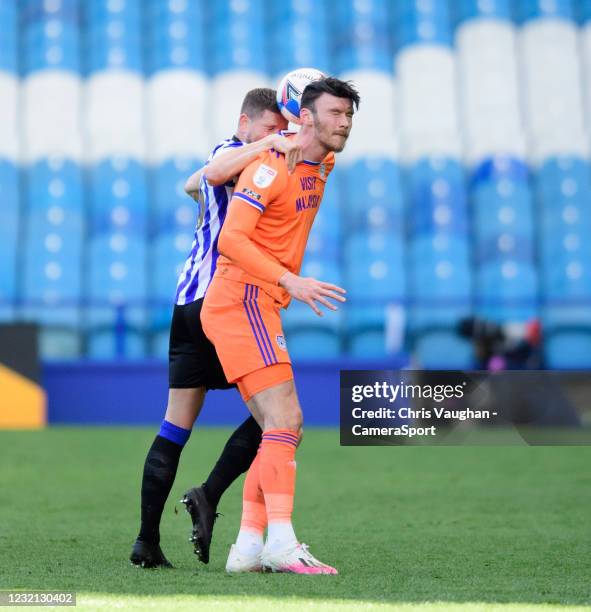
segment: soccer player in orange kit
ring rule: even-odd
[[[319,304],[336,311],[331,299],[343,302],[344,289],[312,278],[299,277],[299,273],[309,233],[322,198],[326,180],[334,165],[334,153],[343,150],[352,126],[352,117],[359,104],[359,95],[350,83],[329,77],[310,83],[303,92],[301,103],[301,130],[294,138],[301,143],[303,159],[290,175],[284,155],[271,150],[262,154],[244,170],[238,181],[218,243],[220,253],[215,274],[204,301],[201,317],[204,332],[214,345],[228,381],[235,382],[249,409],[263,430],[260,449],[247,474],[244,486],[242,521],[236,544],[232,546],[226,567],[227,572],[268,570],[304,574],[337,574],[335,569],[315,559],[305,545],[298,543],[291,521],[295,487],[296,455],[303,419],[294,384],[291,363],[281,325],[280,309],[287,307],[292,297],[307,303],[320,316]],[[267,542],[263,543],[264,529],[268,528]]]

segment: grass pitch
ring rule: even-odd
[[[591,604],[591,447],[474,447],[340,448],[337,430],[307,430],[298,457],[298,479],[294,523],[299,536],[319,558],[338,567],[340,576],[245,575],[229,577],[223,571],[227,553],[238,529],[242,480],[235,484],[221,503],[208,567],[199,564],[188,541],[190,522],[179,500],[184,489],[201,482],[220,451],[230,430],[196,428],[183,454],[178,476],[163,517],[162,546],[176,570],[143,570],[130,566],[127,559],[139,525],[139,493],[142,464],[156,428],[54,428],[39,432],[0,432],[0,589],[73,590],[78,592],[78,607],[93,609],[108,607],[167,610],[179,609],[302,610],[396,609],[409,610],[545,610],[568,606],[568,611]]]

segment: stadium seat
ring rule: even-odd
[[[144,356],[146,348],[144,333],[146,329],[147,265],[146,242],[142,239],[114,233],[93,238],[90,242],[88,256],[88,279],[86,301],[88,305],[85,317],[89,355],[96,358],[128,357],[132,358]]]
[[[346,308],[346,328],[348,336],[348,352],[354,356],[381,357],[400,349],[400,329],[403,325],[402,318],[402,306],[406,297],[406,278],[403,251],[402,235],[396,240],[387,232],[358,232],[349,238],[345,244],[344,261],[345,261],[347,297],[348,301]]]
[[[553,369],[561,369],[570,370],[587,369],[591,368],[591,327],[585,327],[587,328],[575,329],[550,330],[546,335],[544,345],[544,351],[545,367]]]
[[[123,158],[113,158],[103,162],[91,170],[91,219],[90,228],[93,235],[99,234],[112,230],[127,232],[132,232],[138,235],[145,235],[147,228],[148,214],[147,197],[146,174],[144,167],[133,161]]]
[[[342,308],[335,312],[329,310],[320,304],[319,308],[325,313],[322,317],[317,316],[308,305],[293,299],[283,315],[283,325],[290,355],[295,358],[316,359],[335,357],[339,355],[341,351]],[[300,274],[342,286],[341,273],[336,261],[330,259],[325,256],[317,257],[307,254]]]
[[[178,279],[184,263],[190,251],[193,237],[192,233],[182,232],[164,232],[155,236],[153,243],[154,247],[149,253],[149,268],[151,272],[149,280],[151,349],[151,354],[156,357],[166,358],[168,354],[168,347],[170,331],[170,324]]]
[[[274,2],[267,5],[269,13],[268,22],[270,26],[268,31],[267,44],[270,60],[270,73],[277,76],[274,80],[278,80],[287,72],[297,66],[312,66],[327,72],[329,67],[327,19],[327,6],[322,3],[301,2],[297,0],[292,0],[288,2]]]
[[[402,299],[405,294],[405,273],[402,236],[395,240],[391,235],[384,232],[358,232],[349,238],[345,244],[345,250],[344,257],[347,274],[348,295],[351,300],[371,301],[378,300]]]
[[[472,345],[469,341],[458,336],[453,328],[445,329],[444,328],[417,334],[413,346],[412,354],[419,368],[430,369],[450,370],[455,369],[459,370],[474,368],[475,360]]]
[[[456,24],[466,20],[475,19],[493,19],[510,21],[512,18],[512,11],[511,0],[488,0],[484,2],[481,0],[456,0],[454,17]]]
[[[399,51],[406,46],[417,45],[451,45],[451,38],[450,17],[448,12],[447,3],[435,2],[422,2],[418,0],[404,0],[393,5],[395,18],[397,47]]]
[[[153,228],[158,233],[174,230],[193,231],[199,214],[199,208],[196,202],[184,192],[184,186],[188,177],[204,164],[194,159],[179,158],[167,162],[154,169],[151,174],[150,187],[153,196],[152,200],[153,204],[152,216]]]
[[[475,288],[476,315],[499,322],[520,322],[529,320],[536,317],[538,313],[538,280],[535,268],[530,264],[509,260],[504,261],[493,261],[482,266],[476,271]]]
[[[352,164],[343,174],[346,178],[346,188],[344,192],[347,202],[344,208],[346,219],[346,227],[351,231],[364,229],[369,230],[387,230],[401,231],[403,227],[404,204],[402,183],[399,169],[393,161],[386,158],[365,156]]]
[[[15,300],[17,296],[17,252],[19,223],[21,212],[18,175],[17,167],[13,164],[6,161],[0,160],[0,200],[1,204],[0,209],[0,259],[3,263],[0,267],[0,321],[4,322],[13,319],[15,314]]]

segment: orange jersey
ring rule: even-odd
[[[272,150],[262,154],[243,171],[235,188],[227,216],[220,234],[218,246],[220,254],[217,264],[216,276],[259,286],[286,308],[291,297],[277,282],[286,271],[299,274],[310,230],[322,199],[327,178],[334,166],[334,154],[330,152],[322,162],[300,162],[293,173],[289,176],[284,156]]]

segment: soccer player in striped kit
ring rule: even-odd
[[[300,146],[277,132],[287,128],[287,122],[277,108],[275,90],[263,88],[249,91],[243,101],[236,135],[218,144],[213,150],[205,166],[189,178],[185,190],[201,204],[193,245],[179,278],[171,327],[169,355],[169,394],[166,412],[159,432],[150,448],[145,461],[141,491],[141,527],[130,557],[131,563],[143,567],[172,567],[161,550],[159,529],[162,512],[174,481],[181,453],[202,407],[207,390],[234,388],[226,379],[213,346],[203,332],[200,319],[203,298],[214,273],[219,253],[217,247],[220,230],[224,221],[237,177],[243,169],[261,153],[271,149],[284,153],[293,167],[301,154]],[[212,529],[220,497],[235,479],[249,468],[260,442],[262,430],[250,416],[230,437],[217,463],[204,484],[187,492],[184,499],[193,520],[195,549],[201,561],[208,563]]]

